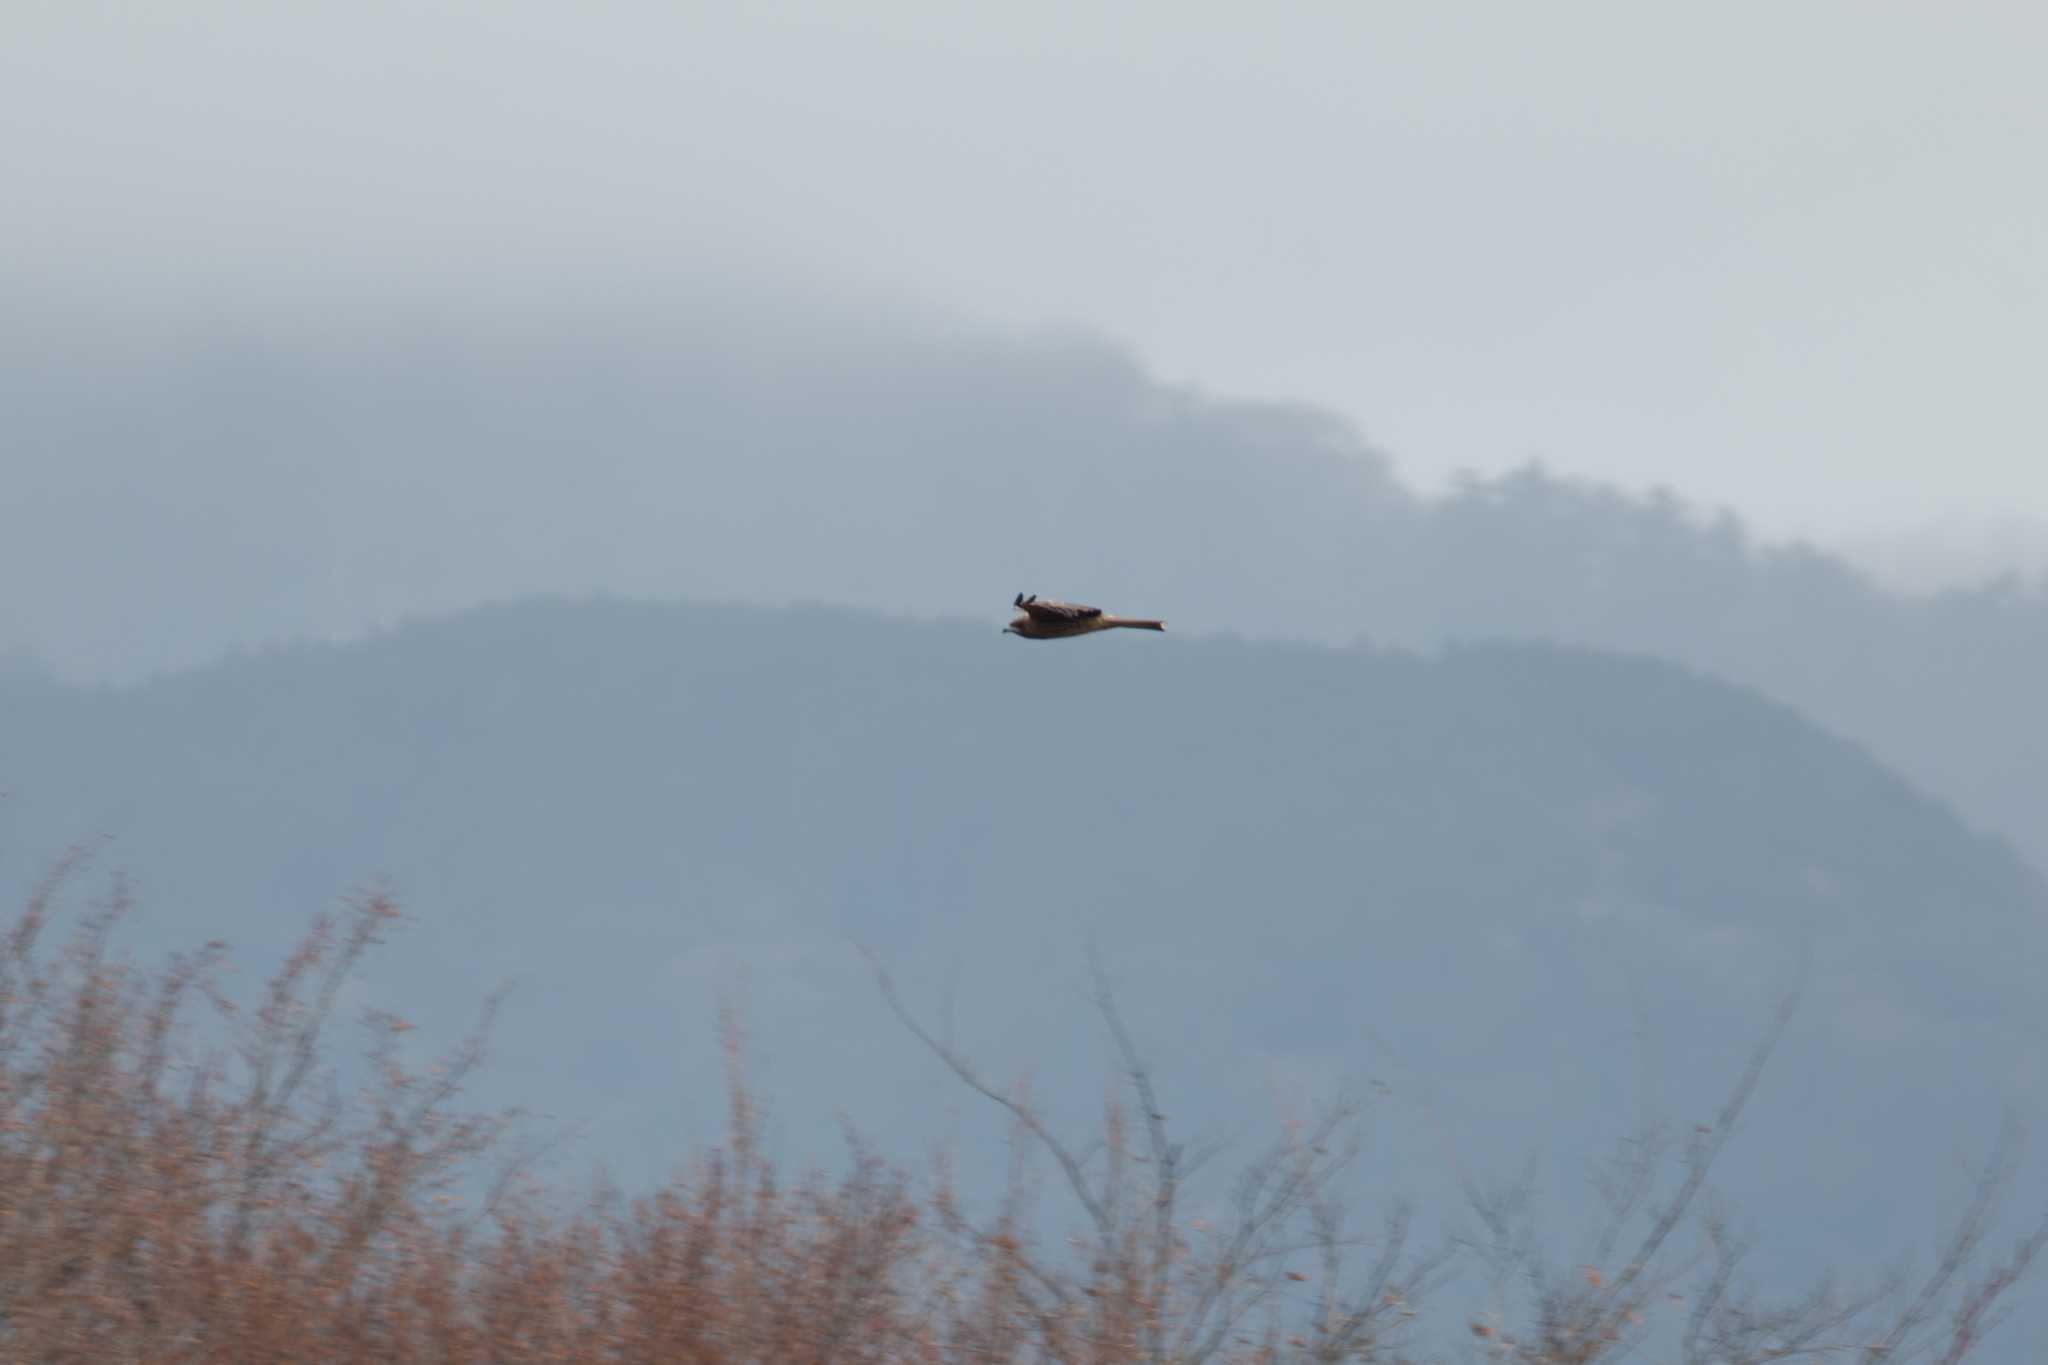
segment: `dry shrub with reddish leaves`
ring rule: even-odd
[[[483,1026],[448,1059],[417,1071],[394,1055],[400,1020],[370,1016],[376,1084],[360,1099],[341,1098],[320,1064],[341,986],[397,912],[374,896],[316,924],[247,1010],[227,998],[217,978],[221,944],[148,974],[110,956],[110,937],[128,905],[119,890],[53,952],[43,947],[55,899],[82,859],[73,855],[40,886],[0,947],[0,1359],[41,1361],[506,1360],[871,1361],[939,1359],[919,1292],[919,1214],[901,1179],[863,1156],[843,1178],[785,1188],[758,1155],[735,1069],[734,1141],[649,1197],[566,1221],[545,1217],[514,1161],[494,1169],[511,1115],[461,1115],[454,1106],[483,1053]],[[213,1011],[231,1043],[195,1058],[180,1016],[195,1005]],[[450,1193],[482,1173],[491,1177],[482,1199]]]
[[[128,904],[120,886],[53,950],[45,946],[55,903],[84,860],[62,860],[0,942],[0,1359],[28,1361],[647,1361],[784,1363],[1399,1361],[1422,1295],[1445,1283],[1448,1253],[1410,1255],[1401,1217],[1376,1240],[1345,1236],[1335,1187],[1349,1160],[1346,1110],[1294,1131],[1241,1169],[1220,1220],[1189,1220],[1182,1200],[1195,1163],[1167,1131],[1149,1075],[1098,972],[1098,1000],[1129,1083],[1089,1149],[1070,1148],[1023,1097],[998,1090],[916,1023],[883,973],[878,982],[903,1021],[965,1085],[1008,1112],[1020,1142],[1049,1156],[1073,1200],[1082,1232],[1073,1255],[1035,1245],[1021,1179],[991,1221],[969,1218],[941,1172],[924,1195],[857,1145],[843,1174],[784,1182],[759,1151],[734,1022],[728,1017],[729,1139],[654,1192],[630,1201],[600,1190],[563,1218],[506,1141],[513,1115],[460,1112],[462,1085],[480,1063],[492,1009],[454,1054],[423,1070],[400,1064],[396,1017],[368,1015],[374,1083],[351,1100],[323,1066],[341,987],[397,913],[375,896],[316,923],[253,1003],[236,1004],[220,986],[220,943],[147,972],[113,956],[111,937]],[[1739,1250],[1712,1219],[1700,1220],[1711,1263],[1671,1333],[1690,1365],[1755,1365],[1788,1358],[1958,1362],[1973,1351],[2048,1239],[2048,1221],[1974,1276],[2004,1162],[1998,1160],[1925,1283],[1843,1298],[1825,1287],[1771,1306],[1732,1293]],[[1687,1153],[1678,1189],[1659,1199],[1648,1163],[1622,1172],[1599,1267],[1558,1270],[1509,1257],[1511,1209],[1477,1203],[1494,1290],[1459,1353],[1525,1365],[1589,1365],[1628,1354],[1688,1263],[1666,1271],[1665,1254],[1769,1054],[1773,1030],[1722,1112]],[[1374,1254],[1354,1273],[1344,1253],[1370,1243]]]

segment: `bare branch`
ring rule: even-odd
[[[1058,1162],[1074,1195],[1089,1215],[1101,1237],[1108,1240],[1114,1227],[1108,1209],[1090,1188],[1081,1162],[1047,1127],[1030,1106],[1005,1095],[988,1085],[959,1053],[936,1038],[918,1022],[903,1003],[887,970],[872,953],[863,948],[884,999],[903,1026],[971,1089],[1010,1113]]]

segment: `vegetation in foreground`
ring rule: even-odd
[[[1579,1365],[1649,1356],[1696,1365],[1757,1365],[1780,1360],[1961,1361],[1974,1354],[2048,1241],[2048,1218],[2005,1248],[1990,1243],[2012,1149],[2003,1143],[1924,1279],[1850,1292],[1826,1282],[1771,1300],[1737,1290],[1743,1248],[1700,1196],[1793,1007],[1787,1000],[1718,1114],[1677,1151],[1638,1141],[1602,1188],[1604,1226],[1588,1264],[1554,1266],[1535,1248],[1524,1189],[1471,1197],[1472,1235],[1435,1248],[1413,1246],[1404,1214],[1369,1232],[1345,1225],[1355,1111],[1342,1106],[1298,1127],[1191,1201],[1208,1156],[1171,1134],[1148,1070],[1105,985],[1096,996],[1125,1080],[1086,1146],[1051,1132],[1025,1094],[1001,1088],[917,1021],[880,967],[877,982],[909,1031],[969,1088],[1010,1115],[1021,1152],[1039,1154],[1070,1205],[1072,1237],[1044,1239],[1028,1162],[989,1216],[972,1214],[938,1169],[916,1182],[855,1144],[843,1171],[791,1179],[762,1154],[731,1019],[728,1139],[637,1199],[602,1187],[573,1200],[540,1185],[513,1115],[463,1112],[463,1083],[482,1062],[491,1009],[455,1053],[422,1069],[401,1059],[402,1018],[371,1012],[368,1084],[345,1092],[328,1062],[344,986],[398,913],[374,896],[318,921],[252,1002],[230,998],[219,942],[150,970],[118,957],[113,936],[128,903],[119,886],[61,935],[51,925],[83,859],[60,862],[0,941],[0,1356],[21,1361],[301,1360],[821,1362],[1291,1362],[1464,1360]]]

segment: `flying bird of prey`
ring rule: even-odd
[[[1020,612],[1003,632],[1033,639],[1055,639],[1084,635],[1115,628],[1126,628],[1163,631],[1163,623],[1158,620],[1129,618],[1105,615],[1100,608],[1055,601],[1041,601],[1034,595],[1018,594],[1013,604]]]

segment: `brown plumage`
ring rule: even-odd
[[[1035,595],[1018,594],[1013,604],[1021,612],[1003,632],[1033,639],[1055,639],[1084,635],[1115,628],[1126,628],[1163,631],[1163,622],[1156,620],[1118,617],[1104,614],[1099,608],[1056,601],[1042,601]]]

